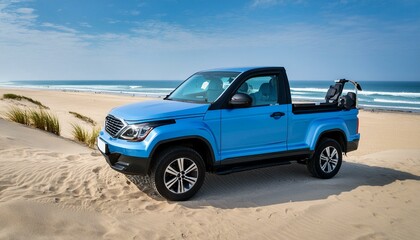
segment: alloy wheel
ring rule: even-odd
[[[177,194],[181,194],[187,192],[194,186],[197,181],[199,172],[198,173],[198,168],[196,164],[191,159],[187,158],[178,158],[174,160],[166,167],[163,178],[164,178],[164,184],[167,189],[173,193]]]
[[[325,173],[329,173],[333,171],[334,171],[337,166],[339,159],[339,157],[337,149],[331,146],[327,146],[321,153],[320,158],[319,164],[320,163],[321,170],[325,172]]]

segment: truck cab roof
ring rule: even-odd
[[[280,69],[284,70],[284,67],[272,66],[253,66],[249,67],[240,67],[222,68],[210,69],[202,71],[199,72],[203,72],[218,71],[235,72],[239,72],[241,73],[252,70],[259,70],[276,69]]]

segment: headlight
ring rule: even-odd
[[[175,122],[175,120],[161,120],[163,121],[150,122],[146,123],[136,124],[127,125],[119,136],[119,138],[124,139],[130,141],[140,141],[144,140],[153,129],[159,126],[176,123]]]
[[[134,141],[141,141],[145,139],[149,133],[153,130],[153,126],[146,124],[136,124],[134,125],[128,125],[123,131],[120,135],[120,138],[127,140]]]

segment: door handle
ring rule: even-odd
[[[285,113],[281,112],[275,112],[271,114],[270,117],[272,117],[276,119],[277,119],[285,115]]]

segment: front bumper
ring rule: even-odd
[[[117,153],[103,153],[102,151],[102,153],[110,167],[115,170],[122,173],[130,175],[146,175],[148,172],[150,161],[148,158],[143,158],[128,156]]]
[[[111,168],[119,172],[130,175],[145,175],[148,173],[150,164],[150,158],[142,156],[147,154],[142,147],[142,143],[138,143],[141,145],[136,145],[128,144],[122,145],[122,142],[118,140],[110,141],[109,140],[109,136],[103,133],[98,139],[98,143],[102,142],[103,144],[101,148],[98,146],[98,148],[107,161]],[[108,141],[105,141],[106,138]]]

